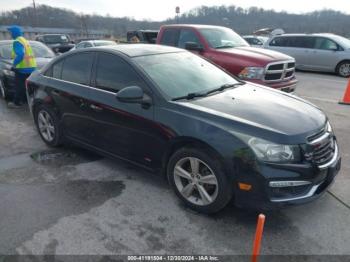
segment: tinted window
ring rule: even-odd
[[[288,40],[287,42],[288,39],[285,37],[277,37],[273,39],[269,44],[271,46],[275,46],[284,47],[288,46],[287,44]]]
[[[59,62],[54,64],[52,67],[52,77],[54,78],[61,79],[62,68],[63,64],[63,60],[59,61]]]
[[[178,34],[179,33],[177,29],[165,29],[162,36],[160,43],[161,44],[171,46],[176,46],[176,45]]]
[[[76,49],[79,49],[84,48],[85,43],[83,41],[81,44],[80,42],[77,46],[76,44]]]
[[[249,46],[249,44],[240,36],[231,29],[222,27],[217,27],[219,28],[207,28],[199,29],[199,30],[210,46],[217,49],[224,48],[240,47],[245,46]]]
[[[316,49],[329,50],[338,50],[338,45],[333,41],[329,39],[325,38],[317,37],[315,43],[315,47]]]
[[[180,32],[179,40],[178,45],[179,48],[185,48],[185,44],[188,42],[197,43],[199,46],[200,44],[200,42],[198,38],[194,32],[192,30],[188,29],[182,29]]]
[[[96,70],[96,87],[107,90],[116,92],[125,87],[134,85],[139,86],[143,85],[142,81],[132,67],[126,62],[122,59],[114,55],[109,54],[105,53],[99,53],[98,60]]]
[[[314,39],[313,37],[309,37],[299,36],[297,37],[289,37],[287,44],[287,46],[291,47],[306,48],[313,48],[314,46]]]
[[[95,53],[81,53],[70,56],[65,59],[63,66],[62,75],[62,79],[68,81],[85,85],[88,85],[90,77],[93,60],[94,54]]]

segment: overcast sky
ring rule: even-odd
[[[350,0],[291,0],[287,1],[269,0],[36,0],[36,4],[44,4],[57,7],[62,7],[73,10],[77,12],[81,12],[89,14],[95,13],[103,15],[108,14],[115,17],[128,16],[137,19],[162,20],[175,15],[175,6],[180,6],[181,12],[185,12],[195,7],[203,5],[211,6],[216,5],[234,5],[244,7],[256,6],[268,9],[274,9],[278,11],[283,10],[294,13],[303,13],[326,8],[329,9],[339,10],[344,12],[350,14]],[[18,9],[32,4],[32,0],[0,0],[0,11]]]

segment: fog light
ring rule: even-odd
[[[270,183],[269,181],[269,186],[272,187],[290,187],[301,186],[311,184],[311,182],[309,181],[271,181]]]
[[[244,191],[250,191],[252,187],[252,185],[243,183],[238,183],[240,189]]]

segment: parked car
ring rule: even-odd
[[[157,36],[159,31],[155,30],[137,30],[133,31],[128,31],[127,34],[127,40],[128,42],[132,42],[132,38],[136,36],[140,43],[148,43],[152,44],[156,43]]]
[[[49,47],[56,53],[63,53],[68,51],[74,47],[73,41],[71,41],[68,35],[62,34],[47,34],[43,35],[40,35],[36,36],[35,40],[43,43]]]
[[[246,35],[241,37],[247,41],[250,46],[257,47],[262,47],[264,44],[269,38],[265,36]]]
[[[296,59],[296,69],[336,73],[340,76],[345,77],[350,77],[350,40],[340,36],[332,34],[287,34],[273,37],[263,45],[265,48],[281,52],[290,55]]]
[[[14,78],[15,73],[11,69],[13,62],[11,55],[13,40],[5,40],[0,42],[0,94],[1,98],[8,100],[13,96],[14,90],[15,85]],[[36,41],[29,41],[33,51],[36,58],[37,65],[39,69],[44,65],[48,63],[55,55],[48,47],[41,43]]]
[[[164,171],[178,197],[195,210],[207,213],[218,212],[233,198],[238,206],[261,208],[274,208],[286,205],[303,203],[313,200],[326,191],[340,168],[340,157],[336,139],[326,115],[318,108],[300,98],[256,84],[239,80],[205,59],[181,49],[151,45],[127,45],[121,45],[86,49],[69,52],[58,57],[43,69],[32,74],[27,81],[27,91],[29,106],[39,133],[44,142],[50,146],[57,146],[67,140],[107,156],[119,158],[154,171]]]
[[[191,51],[206,58],[225,69],[232,74],[237,76],[242,79],[265,85],[276,89],[280,89],[287,92],[293,92],[296,87],[297,81],[295,77],[295,60],[291,57],[278,52],[271,51],[258,48],[250,47],[248,43],[231,29],[223,27],[203,25],[167,25],[161,27],[157,40],[157,44],[180,47]]]
[[[82,41],[74,47],[71,50],[87,48],[101,46],[105,46],[116,45],[118,44],[114,41],[108,40],[89,40],[87,41]]]

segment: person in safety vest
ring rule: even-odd
[[[29,43],[23,36],[21,28],[18,26],[9,26],[8,30],[14,40],[12,50],[12,54],[13,64],[12,69],[15,73],[15,84],[16,84],[14,97],[13,102],[9,102],[8,105],[11,108],[19,108],[22,104],[26,103],[26,98],[25,81],[36,68],[36,61],[31,47]]]

